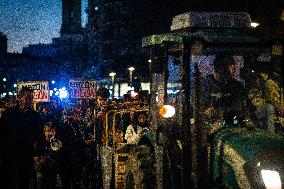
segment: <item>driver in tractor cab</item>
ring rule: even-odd
[[[225,127],[239,126],[242,122],[242,115],[244,100],[244,87],[242,83],[235,78],[236,74],[236,64],[233,56],[229,55],[220,54],[216,56],[216,57],[213,63],[214,67],[214,74],[207,77],[205,85],[205,110],[205,116],[208,122],[214,124],[214,122],[222,120],[221,125]]]

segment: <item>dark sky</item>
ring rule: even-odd
[[[22,52],[22,47],[29,44],[46,43],[51,43],[52,38],[61,36],[59,35],[61,20],[61,0],[0,0],[0,31],[7,35],[8,39],[8,52]],[[208,0],[195,0],[187,1],[178,0],[174,1],[161,1],[163,5],[161,6],[169,6],[178,10],[181,12],[192,9],[199,10],[237,10],[248,11],[254,20],[265,23],[271,30],[282,30],[284,22],[279,20],[280,13],[284,8],[283,4],[284,0]],[[87,0],[83,0],[82,11],[86,8]],[[86,22],[85,15],[83,15],[82,22]],[[274,21],[278,19],[278,22]]]
[[[8,39],[8,52],[21,52],[23,46],[30,44],[47,43],[51,42],[52,38],[59,37],[60,28],[61,20],[61,0],[0,0],[0,31],[7,35]],[[82,0],[85,2],[87,0]]]

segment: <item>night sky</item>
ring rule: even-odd
[[[61,13],[61,0],[0,0],[0,32],[3,32],[8,38],[8,52],[21,52],[23,46],[27,46],[29,44],[47,43],[51,43],[53,37],[60,37]],[[83,0],[83,4],[82,9],[85,9],[86,3],[84,3],[88,0]],[[84,25],[85,19],[83,23]]]
[[[47,43],[51,43],[52,39],[60,36],[61,16],[61,0],[0,0],[0,32],[3,32],[8,38],[8,52],[21,52],[23,47],[29,44]],[[210,10],[210,7],[216,7],[213,9],[218,10],[220,6],[222,10],[226,6],[228,11],[229,10],[237,9],[249,12],[251,14],[252,18],[266,23],[267,27],[271,29],[272,31],[276,29],[280,31],[283,28],[284,22],[279,20],[280,13],[283,8],[283,0],[247,0],[243,1],[235,0],[214,0],[216,1],[208,0],[191,0],[186,1],[178,0],[175,3],[168,7],[180,9],[195,9],[204,10],[202,9]],[[85,11],[87,6],[87,0],[82,0],[82,26],[86,25],[86,18],[87,16]],[[271,25],[275,19],[279,19],[278,23]],[[167,2],[172,2],[170,1],[163,1],[163,6]]]

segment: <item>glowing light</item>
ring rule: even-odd
[[[175,108],[173,106],[169,105],[165,105],[163,106],[159,109],[159,113],[162,117],[167,118],[173,117],[175,114]]]
[[[255,22],[251,22],[251,27],[255,27],[254,28],[260,25],[259,23]]]
[[[131,91],[131,94],[130,94],[132,98],[136,97],[138,94],[137,92],[133,91]]]
[[[5,78],[3,78],[3,81],[6,82],[8,80]]]
[[[130,91],[134,90],[134,87],[128,86],[128,90]]]
[[[97,11],[99,10],[98,6],[95,6],[94,10],[95,8],[95,11]]]
[[[59,98],[64,99],[62,98],[67,98],[68,97],[68,93],[65,89],[64,91],[63,88],[59,91]]]
[[[52,89],[55,91],[57,91],[57,88]]]
[[[133,67],[129,67],[128,70],[130,71],[134,71],[136,69]]]
[[[14,94],[12,92],[8,92],[10,93],[8,94],[12,96]]]
[[[55,94],[57,97],[59,95],[59,91],[56,91]]]
[[[55,81],[53,80],[50,82],[53,84],[55,84]]]
[[[3,96],[6,96],[7,94],[8,93],[3,93]]]
[[[117,74],[113,72],[112,72],[108,74],[110,75],[109,76],[113,77]]]
[[[53,90],[50,90],[50,96],[54,95],[53,94]]]
[[[17,84],[15,84],[12,86],[16,88],[17,86]]]
[[[148,59],[148,63],[151,63],[153,61],[150,59]]]
[[[263,181],[265,185],[266,189],[281,189],[281,181],[279,173],[277,171],[265,170],[261,170],[261,173]]]

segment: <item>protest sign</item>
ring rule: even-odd
[[[24,87],[26,87],[33,90],[34,101],[37,102],[49,102],[50,100],[49,85],[48,81],[30,81],[26,82],[19,82],[18,85],[18,91],[19,91]]]
[[[75,98],[95,98],[96,96],[96,82],[95,80],[79,79],[73,79],[69,80],[69,93],[70,97]]]

